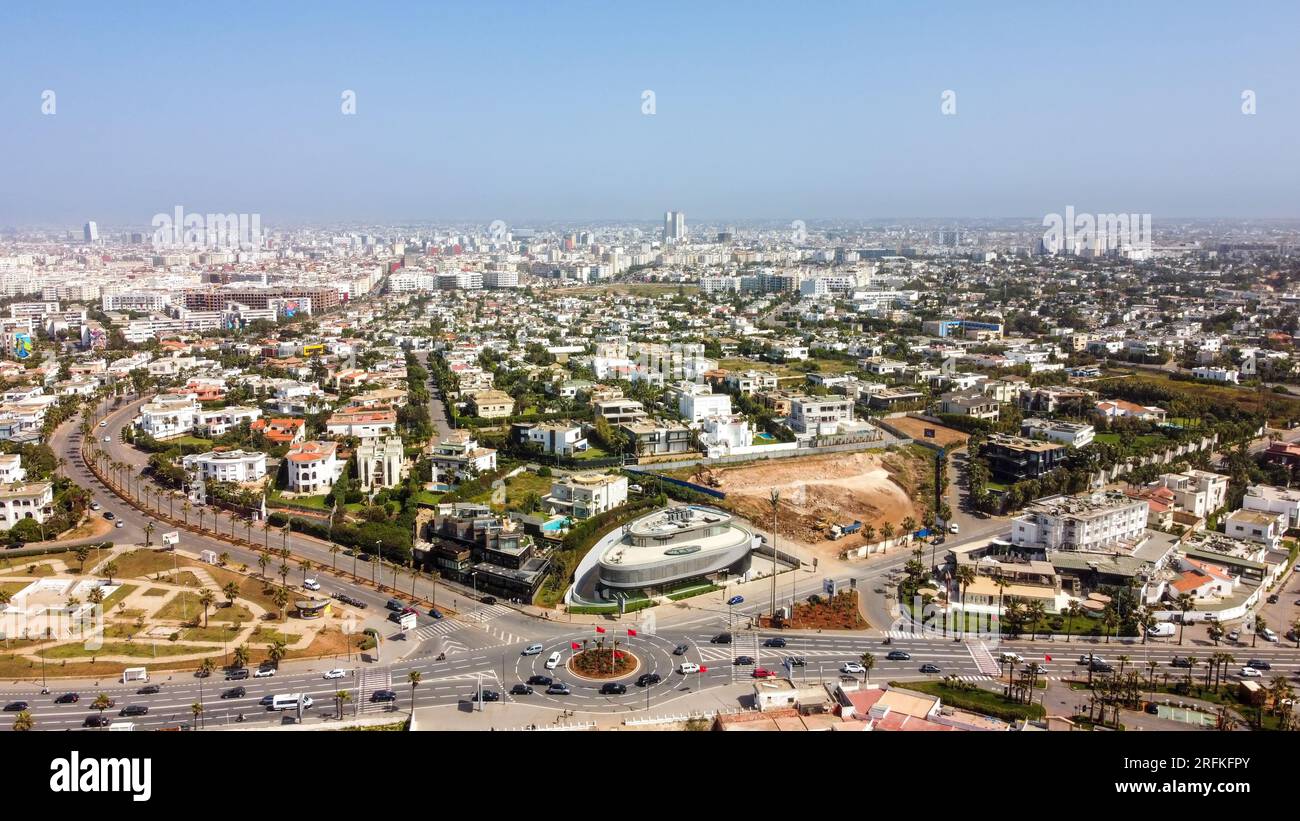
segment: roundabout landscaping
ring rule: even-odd
[[[598,647],[577,652],[566,662],[566,669],[577,678],[595,681],[605,681],[618,679],[633,675],[641,668],[640,659],[633,653],[624,648],[612,650]]]

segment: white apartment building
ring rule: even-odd
[[[192,398],[178,399],[157,399],[141,406],[140,412],[135,421],[136,427],[160,441],[185,435],[193,429],[200,408]]]
[[[214,410],[200,410],[195,413],[195,426],[202,429],[210,436],[222,436],[245,421],[252,422],[260,418],[263,412],[257,407],[229,406],[228,407]]]
[[[1157,482],[1172,491],[1177,505],[1183,510],[1202,518],[1207,517],[1221,509],[1226,503],[1226,495],[1228,487],[1228,477],[1207,471],[1197,470],[1189,470],[1184,473],[1163,474]]]
[[[463,479],[474,473],[483,473],[495,470],[497,466],[497,453],[495,449],[481,447],[470,432],[462,430],[454,430],[444,437],[433,448],[430,457],[438,476],[446,476],[456,479]]]
[[[581,473],[562,478],[553,482],[550,495],[544,499],[544,503],[552,512],[565,513],[576,519],[590,518],[622,505],[627,501],[628,481],[626,476],[594,473]]]
[[[1084,423],[1074,423],[1056,420],[1029,418],[1021,421],[1021,435],[1032,438],[1041,438],[1079,448],[1083,447],[1094,441],[1096,431],[1092,425]]]
[[[288,488],[291,492],[307,494],[322,494],[329,491],[342,473],[345,463],[337,459],[337,443],[320,441],[306,441],[294,445],[285,456],[288,467]]]
[[[1265,545],[1270,549],[1278,549],[1286,529],[1286,514],[1278,512],[1268,512],[1255,510],[1241,509],[1230,513],[1225,520],[1225,534],[1232,538]]]
[[[9,529],[24,518],[34,519],[39,523],[44,523],[52,515],[53,493],[53,485],[47,482],[25,483],[0,486],[0,531]]]
[[[730,416],[732,412],[730,395],[724,393],[720,394],[687,392],[680,395],[678,402],[678,409],[688,424],[696,424],[709,417],[722,416]]]
[[[1110,492],[1081,496],[1052,496],[1032,502],[1012,521],[1011,540],[1015,545],[1052,551],[1107,552],[1125,543],[1134,543],[1142,538],[1147,524],[1148,506],[1146,501],[1132,499],[1121,493]]]
[[[21,454],[2,454],[0,458],[0,484],[8,485],[21,482],[26,479],[26,470],[21,464]]]
[[[266,476],[266,453],[233,450],[231,451],[216,451],[200,454],[190,454],[182,458],[182,466],[186,471],[197,475],[204,481],[241,483],[257,481]]]
[[[744,415],[732,416],[714,416],[702,420],[699,441],[701,447],[710,458],[718,458],[729,454],[736,449],[753,447],[755,430]]]
[[[1289,489],[1266,485],[1252,485],[1247,488],[1242,501],[1242,509],[1249,510],[1284,514],[1286,527],[1300,527],[1300,489]]]
[[[367,488],[389,488],[400,484],[406,474],[404,449],[401,437],[391,436],[383,438],[368,438],[359,445],[356,452],[358,477],[360,484]]]
[[[789,425],[795,432],[819,435],[833,435],[838,431],[841,423],[853,422],[853,401],[841,396],[832,396],[819,397],[803,395],[797,395],[790,398],[791,408],[788,420]]]

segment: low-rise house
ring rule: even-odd
[[[944,414],[964,416],[976,419],[995,421],[999,418],[999,403],[990,397],[978,391],[962,392],[958,391],[942,395],[940,399],[940,413]]]
[[[368,438],[387,436],[395,433],[397,426],[397,413],[390,409],[372,409],[346,408],[331,415],[326,422],[326,432],[329,436]]]
[[[288,482],[288,488],[291,492],[305,494],[323,494],[331,489],[345,467],[345,463],[337,458],[337,443],[325,441],[304,441],[292,446],[286,455]]]
[[[1278,512],[1268,512],[1256,510],[1242,509],[1230,513],[1225,520],[1225,534],[1230,537],[1246,541],[1262,543],[1272,549],[1277,549],[1286,530],[1286,514]]]
[[[626,476],[595,473],[581,473],[554,480],[550,493],[542,502],[552,513],[564,513],[576,519],[586,519],[614,509],[627,501],[628,481]]]
[[[462,480],[474,474],[480,474],[495,470],[497,466],[497,453],[495,449],[482,447],[470,432],[460,430],[450,432],[429,450],[429,456],[438,474],[447,476],[455,480]]]
[[[624,423],[618,426],[628,437],[637,456],[652,456],[689,453],[692,449],[692,431],[683,424],[672,421],[664,421],[660,422],[650,420]]]
[[[407,472],[404,448],[401,438],[396,436],[366,438],[356,449],[356,459],[359,484],[364,488],[387,488],[394,487],[401,483]]]
[[[204,481],[242,483],[260,480],[266,475],[266,454],[261,452],[248,452],[240,450],[229,450],[186,455],[182,459],[182,466],[188,473],[195,474]]]
[[[305,441],[305,419],[285,417],[287,418],[257,419],[251,423],[251,430],[261,433],[269,441],[275,445],[294,445]]]
[[[26,483],[21,482],[0,486],[0,531],[8,530],[23,519],[33,519],[42,525],[53,515],[53,485],[48,482],[40,482]]]
[[[1057,420],[1026,418],[1021,422],[1021,434],[1029,438],[1044,439],[1077,448],[1083,447],[1094,441],[1095,430],[1092,425],[1084,423],[1075,423]]]

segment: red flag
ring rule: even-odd
[[[637,631],[634,629],[629,629],[628,628],[627,633],[629,637],[633,637],[637,636]]]
[[[596,625],[595,630],[596,632],[602,634],[606,632],[604,628]]]
[[[700,673],[707,672],[708,670],[707,666],[701,665],[699,669]]]
[[[571,642],[571,649],[576,650],[580,649],[580,644],[576,642]]]

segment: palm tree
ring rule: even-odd
[[[100,727],[102,728],[104,723],[103,718],[104,711],[108,709],[112,706],[113,702],[106,693],[100,693],[91,705],[91,709],[99,710],[100,716]]]
[[[340,690],[335,693],[335,698],[337,710],[337,717],[340,721],[343,716],[343,704],[352,702],[352,697],[349,691],[345,690]]]
[[[1184,632],[1186,624],[1186,614],[1193,609],[1194,601],[1194,597],[1188,593],[1181,593],[1176,599],[1175,603],[1181,613],[1178,645],[1183,645]]]
[[[1209,627],[1207,632],[1209,636],[1217,648],[1225,633],[1224,628],[1216,622],[1213,622]]]
[[[867,683],[870,684],[870,674],[876,663],[876,657],[871,652],[865,652],[860,657],[860,662],[864,669]]]
[[[229,607],[233,607],[236,599],[240,591],[239,586],[232,580],[225,585],[222,590],[223,595],[226,597]]]
[[[84,566],[90,555],[90,547],[83,545],[77,548],[74,554],[79,563],[79,569],[78,574],[84,574]]]
[[[101,572],[105,575],[107,581],[111,586],[113,577],[118,573],[119,568],[116,562],[111,559],[100,568]]]
[[[1083,613],[1077,602],[1071,601],[1065,609],[1065,613],[1067,618],[1066,629],[1067,643],[1071,641],[1073,620]]]
[[[1003,608],[1004,590],[1012,584],[1001,575],[993,579],[994,584],[998,587],[999,591],[998,610],[999,634],[1001,631],[1001,624],[1004,613]]]
[[[340,551],[341,553],[341,547],[331,541],[329,545],[329,552],[331,555],[331,573],[336,572],[337,556]]]
[[[961,634],[964,635],[967,627],[966,622],[966,594],[968,587],[976,580],[976,573],[973,567],[967,564],[963,564],[958,566],[955,572],[955,578],[959,587],[959,595],[961,607]]]
[[[259,576],[264,577],[266,568],[270,562],[269,558],[264,552],[258,555],[257,563],[259,567]]]
[[[278,573],[281,577],[282,581],[282,587],[287,586],[287,576],[290,571],[290,569],[287,564],[281,564],[278,569]]]
[[[282,622],[285,618],[285,610],[290,599],[289,593],[285,587],[281,587],[276,589],[272,595],[272,600],[276,605],[280,612],[280,619]]]
[[[188,514],[191,510],[192,506],[188,499],[182,503],[183,519],[184,523],[187,527],[188,523]]]
[[[212,672],[216,665],[212,658],[204,658],[200,664],[200,674],[205,677]]]
[[[411,715],[413,716],[415,692],[416,688],[420,683],[422,678],[421,672],[417,670],[413,670],[408,673],[408,679],[411,689]]]
[[[204,622],[204,627],[207,628],[208,624],[208,612],[216,600],[216,594],[211,590],[207,588],[203,588],[199,594],[198,601],[203,610]]]
[[[218,557],[218,565],[224,567],[229,563],[230,559],[230,554],[223,551]]]
[[[151,537],[156,528],[152,520],[150,520],[143,529],[147,547],[151,546]]]
[[[268,650],[268,656],[274,666],[278,668],[279,663],[287,654],[287,645],[282,639],[275,639]]]
[[[250,654],[246,645],[239,645],[234,652],[234,668],[242,668],[246,666],[248,662]]]
[[[197,726],[201,716],[205,710],[200,702],[194,702],[191,706],[190,710]]]
[[[1253,624],[1254,628],[1252,639],[1252,649],[1256,646],[1258,636],[1268,627],[1266,619],[1260,614],[1255,615]]]
[[[12,730],[21,732],[34,730],[35,722],[31,714],[28,710],[22,710],[16,716],[12,726]]]
[[[1031,624],[1031,642],[1036,640],[1037,629],[1040,622],[1046,615],[1046,607],[1044,602],[1040,600],[1032,600],[1027,606],[1028,614]]]
[[[201,532],[203,529],[203,523],[206,512],[206,508],[200,508],[198,512],[198,528]]]
[[[1119,615],[1112,605],[1108,604],[1105,609],[1103,616],[1103,623],[1106,629],[1106,643],[1110,642],[1112,632],[1117,628],[1120,622]]]

